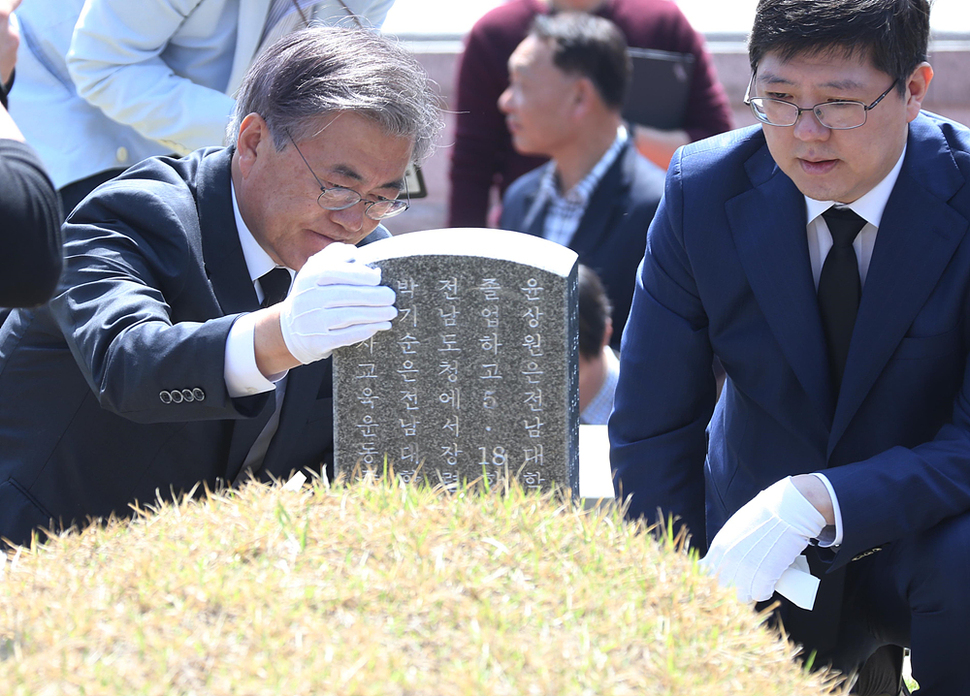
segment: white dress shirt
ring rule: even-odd
[[[854,240],[853,245],[859,265],[860,280],[864,286],[882,216],[899,174],[906,152],[906,146],[890,173],[867,193],[852,203],[845,205],[829,201],[821,201],[805,197],[807,216],[807,234],[809,253],[815,285],[817,289],[823,263],[833,244],[832,236],[821,214],[833,206],[847,207],[865,220],[866,224]],[[819,538],[819,546],[835,546],[841,544],[843,537],[843,526],[840,506],[832,485],[824,474],[815,472],[815,476],[826,486],[833,504],[835,525],[826,527]]]

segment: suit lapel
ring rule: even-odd
[[[258,310],[259,304],[240,245],[231,198],[230,167],[233,148],[228,148],[202,158],[197,187],[197,203],[199,215],[205,268],[224,315]]]
[[[235,93],[252,62],[255,56],[264,27],[271,2],[271,0],[240,0],[236,44],[231,71],[226,93],[231,95]]]
[[[260,307],[240,245],[231,198],[230,175],[232,147],[202,157],[197,186],[197,200],[205,266],[212,287],[224,315],[254,311]],[[244,397],[248,400],[262,400],[263,404],[253,417],[237,419],[233,425],[226,467],[226,479],[232,481],[238,473],[252,445],[273,413],[275,406],[274,394]]]
[[[870,264],[847,360],[845,376],[829,442],[830,455],[851,420],[935,287],[967,231],[968,221],[946,203],[964,182],[945,141],[934,126],[922,117],[913,123],[905,161],[882,218]]]
[[[618,210],[623,213],[628,191],[633,175],[634,158],[638,156],[628,140],[595,189],[578,227],[569,246],[583,257],[598,246],[601,240],[614,223],[613,218],[614,212]]]
[[[550,162],[534,172],[539,175],[534,179],[534,188],[525,194],[522,203],[523,217],[519,226],[524,233],[539,237],[543,237],[545,221],[549,206],[548,196],[540,196],[542,190],[542,183],[546,176],[549,168],[554,167],[554,163]]]
[[[777,168],[764,145],[745,165],[754,187],[727,202],[726,210],[739,257],[756,300],[780,347],[800,383],[817,410],[826,426],[831,423],[833,404],[823,337],[807,244],[806,219],[804,198],[788,177]]]

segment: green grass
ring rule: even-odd
[[[350,485],[316,485],[297,491],[252,484],[235,493],[162,506],[135,519],[64,536],[11,558],[0,569],[0,692],[18,694],[408,694],[827,694],[833,680],[801,671],[792,661],[794,649],[765,632],[750,609],[719,588],[670,540],[661,545],[609,507],[587,511],[552,494],[530,494],[518,488],[486,494],[470,486],[458,493],[367,480]]]

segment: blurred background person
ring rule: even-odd
[[[622,33],[611,21],[584,13],[570,12],[537,17],[533,28],[509,59],[510,85],[501,95],[498,106],[505,115],[516,152],[552,158],[550,162],[517,179],[506,192],[499,227],[529,233],[569,247],[601,277],[612,303],[613,346],[617,349],[630,308],[637,266],[644,253],[647,230],[663,194],[664,172],[639,154],[622,119],[621,110],[630,78],[630,62]]]
[[[57,195],[35,151],[24,142],[23,135],[7,111],[8,95],[13,83],[19,40],[16,24],[10,16],[21,0],[0,0],[0,245],[0,307],[29,307],[46,302],[54,292],[62,267],[60,216]],[[0,320],[8,313],[0,308]]]
[[[619,378],[619,359],[609,344],[612,330],[610,301],[597,273],[581,263],[578,268],[579,322],[579,391],[580,424],[588,425],[606,425],[612,409],[615,389]]]
[[[724,91],[717,79],[702,36],[692,28],[673,0],[510,0],[486,14],[475,24],[468,36],[458,72],[456,111],[456,135],[450,171],[449,226],[487,226],[491,190],[496,186],[500,195],[514,179],[543,163],[542,158],[528,157],[515,152],[503,116],[497,108],[498,97],[508,85],[507,59],[526,35],[535,17],[557,11],[587,11],[613,21],[624,34],[629,46],[692,54],[695,59],[691,88],[683,129],[675,131],[659,131],[640,126],[636,127],[633,134],[638,149],[665,170],[676,147],[732,128],[730,105]]]
[[[232,97],[256,54],[283,34],[313,23],[380,27],[393,0],[49,0],[31,0],[18,10],[25,47],[21,59],[18,99],[13,114],[42,157],[61,196],[65,216],[90,190],[146,157],[164,154],[184,155],[200,147],[222,145],[234,101]]]

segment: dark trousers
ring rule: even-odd
[[[816,656],[815,665],[829,664],[845,673],[858,672],[870,657],[884,646],[907,646],[911,647],[913,676],[919,684],[921,696],[970,696],[967,662],[970,655],[970,512],[943,521],[931,530],[887,544],[881,551],[849,564],[846,569],[841,618],[835,648]],[[882,690],[869,691],[861,688],[860,693],[887,693]],[[780,613],[783,622],[786,607],[782,606]],[[801,643],[793,632],[792,639]]]
[[[103,171],[83,179],[68,184],[58,190],[61,201],[63,213],[66,219],[76,206],[92,191],[98,186],[123,172],[126,168],[118,168]]]

